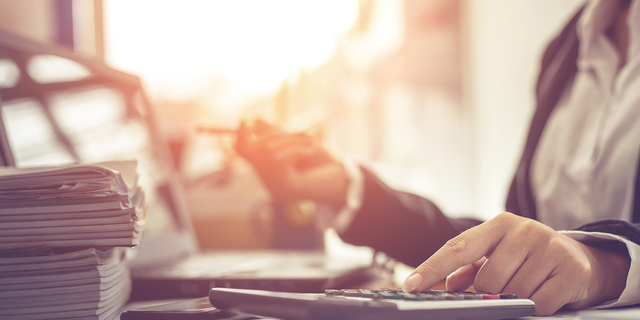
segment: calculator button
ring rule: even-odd
[[[464,300],[464,298],[462,295],[451,293],[444,293],[446,294],[441,294],[444,298],[446,300]]]
[[[348,290],[343,290],[343,292],[344,296],[351,297],[359,297],[361,296],[361,292],[359,290],[351,289],[346,289]]]
[[[500,299],[517,299],[517,295],[515,294],[500,294]]]
[[[470,293],[465,293],[462,295],[464,298],[464,300],[482,300],[483,298],[481,294],[477,294],[473,293],[469,294]]]
[[[325,290],[325,295],[343,295],[342,290],[328,289]]]
[[[489,300],[496,299],[500,299],[500,295],[498,294],[483,294],[482,297],[483,300]]]
[[[424,295],[420,295],[416,294],[404,293],[406,294],[402,294],[403,301],[404,300],[418,301],[422,301],[426,300],[426,297]]]
[[[379,293],[381,298],[384,299],[401,299],[403,298],[402,294],[393,293],[387,292],[382,292],[380,293]]]
[[[444,295],[438,294],[428,294],[422,293],[418,295],[425,297],[425,300],[431,301],[435,301],[444,300]]]
[[[365,290],[361,290],[361,297],[366,298],[373,298],[380,295],[376,292],[373,292],[373,290],[363,289]]]
[[[428,290],[423,293],[432,294],[442,294],[449,293],[448,291],[442,290]]]

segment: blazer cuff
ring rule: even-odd
[[[607,219],[590,223],[583,226],[575,230],[581,231],[592,232],[598,232],[617,235],[625,238],[635,243],[636,244],[640,245],[640,227],[638,226],[622,220]]]
[[[640,303],[640,246],[623,236],[615,234],[600,232],[590,232],[577,230],[571,231],[560,231],[558,232],[580,242],[607,241],[618,241],[625,244],[631,261],[629,272],[627,276],[626,286],[619,298],[605,302],[592,308],[599,309],[626,306]]]
[[[345,231],[349,226],[362,205],[364,194],[364,177],[362,171],[354,160],[350,159],[344,159],[342,162],[347,178],[346,202],[344,207],[340,208],[332,225],[339,234]]]

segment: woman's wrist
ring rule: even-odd
[[[630,269],[631,260],[626,249],[624,252],[614,251],[608,251],[598,248],[590,247],[594,252],[604,271],[604,284],[599,304],[606,301],[619,298],[626,286],[627,277]]]
[[[573,304],[569,306],[572,309],[582,309],[588,307],[595,306],[611,300],[618,299],[626,287],[626,282],[630,267],[631,260],[626,250],[607,250],[600,247],[602,246],[583,244],[583,248],[588,251],[594,273],[593,281],[594,283],[590,288],[589,296],[585,301]]]

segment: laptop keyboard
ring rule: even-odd
[[[136,278],[144,278],[158,276],[180,278],[216,278],[267,270],[282,270],[300,268],[304,267],[309,268],[313,267],[319,270],[334,270],[338,271],[351,268],[353,264],[349,264],[344,261],[335,261],[314,253],[288,252],[258,251],[221,251],[195,255],[162,267],[152,267],[133,270]]]
[[[216,277],[245,272],[254,271],[267,266],[273,264],[273,260],[266,256],[258,256],[248,258],[246,254],[221,254],[219,255],[209,255],[195,256],[179,263],[172,265],[162,272],[167,275],[173,275],[181,277]]]
[[[471,300],[484,300],[507,299],[517,299],[516,294],[492,294],[473,292],[456,292],[441,290],[430,290],[420,293],[407,293],[400,289],[353,289],[333,290],[329,289],[325,291],[325,296],[330,297],[351,297],[364,298],[385,299],[398,300],[421,301]]]

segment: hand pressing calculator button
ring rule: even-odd
[[[514,294],[491,294],[471,292],[454,292],[438,290],[431,290],[420,293],[407,293],[399,289],[360,289],[326,290],[324,294],[287,293],[255,290],[212,288],[209,297],[211,304],[217,308],[257,315],[287,319],[329,320],[340,319],[399,319],[403,320],[422,319],[504,319],[532,315],[535,311],[535,305],[530,299],[518,299]]]

